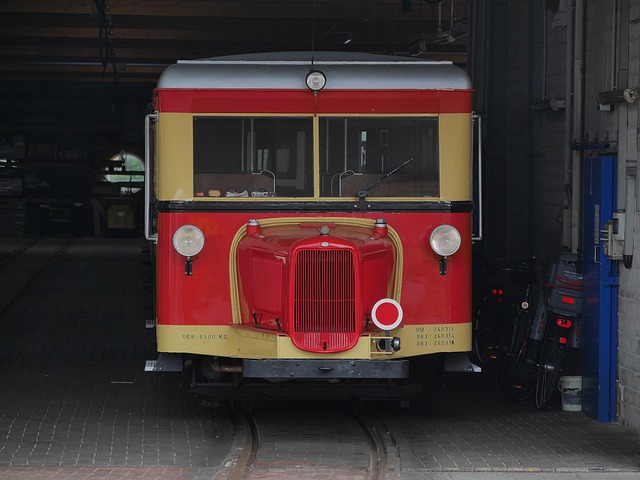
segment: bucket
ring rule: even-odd
[[[558,387],[562,395],[562,411],[581,411],[582,409],[581,397],[582,387],[582,376],[562,376],[559,380]]]

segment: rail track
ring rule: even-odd
[[[388,467],[387,449],[380,427],[371,417],[340,404],[332,408],[311,409],[308,404],[304,409],[294,408],[280,408],[233,414],[237,434],[223,470],[216,476],[216,480],[287,479],[301,480],[313,477],[319,473],[337,478],[372,480],[385,480]]]

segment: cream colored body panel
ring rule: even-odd
[[[472,168],[469,163],[471,156],[471,143],[472,119],[469,114],[442,114],[439,118],[440,158],[440,196],[449,201],[471,201],[472,183]]]
[[[385,338],[382,332],[362,336],[355,347],[347,351],[330,354],[321,354],[304,351],[295,347],[288,336],[275,332],[239,326],[191,326],[157,325],[158,351],[173,353],[187,353],[235,358],[310,359],[346,359],[401,358],[443,352],[471,351],[471,333],[470,324],[464,324],[428,325],[410,325],[399,328],[390,335],[401,338],[401,350],[397,352],[389,352],[379,351],[377,347],[378,339]]]
[[[157,179],[156,198],[161,201],[196,201],[235,202],[236,198],[214,197],[194,197],[193,186],[193,113],[158,113],[157,146],[158,158],[155,164],[161,166],[156,173]],[[471,115],[466,113],[459,114],[439,114],[440,197],[416,197],[423,201],[438,201],[444,199],[448,201],[471,201],[472,183],[472,173],[469,161],[471,157]],[[242,198],[243,201],[267,202],[291,201],[294,197],[272,197],[268,198]],[[319,175],[313,175],[316,180],[314,187],[314,197],[296,197],[296,201],[317,201],[319,197]],[[315,141],[314,146],[315,160],[313,168],[319,169],[318,158],[319,153],[317,127],[318,117],[314,124]],[[405,201],[412,197],[376,197],[372,195],[369,200],[383,199]],[[344,201],[344,198],[321,197],[323,201]]]
[[[161,201],[176,200],[193,200],[193,118],[192,114],[174,113],[159,113],[157,127],[157,158],[155,164],[159,166],[156,173],[157,179],[157,185],[156,198]]]

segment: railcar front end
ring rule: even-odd
[[[155,113],[148,118],[146,236],[156,244],[156,344],[160,354],[188,356],[195,369],[195,391],[211,387],[242,389],[263,381],[336,385],[372,381],[399,382],[420,370],[412,368],[421,360],[444,352],[463,352],[471,349],[471,89],[465,72],[450,64],[364,54],[344,55],[318,52],[235,56],[177,63],[163,73],[155,93]]]

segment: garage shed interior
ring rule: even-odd
[[[3,113],[0,119],[0,157],[4,161],[1,187],[5,233],[93,232],[91,201],[106,204],[107,211],[139,187],[140,176],[118,174],[124,163],[127,170],[139,168],[138,158],[144,158],[143,122],[151,101],[153,88],[163,69],[181,59],[192,59],[251,52],[311,50],[364,51],[467,63],[467,6],[465,1],[424,2],[410,1],[342,2],[326,0],[291,2],[255,1],[251,2],[163,1],[126,2],[103,0],[67,0],[54,3],[43,1],[10,1],[0,4],[0,47],[3,59],[0,68],[0,101]],[[131,229],[132,223],[124,218],[121,225],[113,216],[111,225],[102,225],[100,231]]]
[[[150,112],[153,89],[161,72],[178,60],[270,51],[321,51],[368,52],[453,62],[467,69],[475,88],[474,109],[482,120],[483,210],[484,238],[477,248],[478,260],[526,261],[532,257],[548,262],[561,252],[584,252],[583,166],[600,155],[616,159],[611,187],[619,252],[610,259],[616,270],[611,280],[617,325],[608,340],[612,350],[613,374],[606,388],[613,393],[607,416],[640,431],[640,332],[636,324],[640,308],[640,277],[634,255],[638,234],[636,167],[639,147],[640,5],[630,0],[603,2],[595,0],[373,0],[369,1],[305,0],[296,1],[116,0],[3,0],[0,5],[0,226],[1,235],[69,233],[83,235],[141,235],[140,218],[144,144],[144,117]]]

